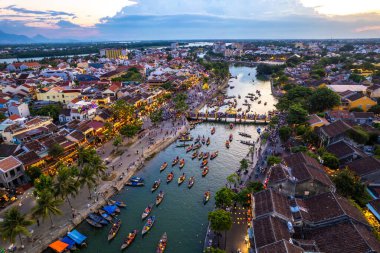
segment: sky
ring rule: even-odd
[[[90,41],[109,40],[113,41],[124,40],[201,39],[314,39],[347,38],[380,38],[380,0],[48,0],[0,0],[0,30],[7,33],[27,35],[31,37],[39,35],[54,39],[73,39]]]

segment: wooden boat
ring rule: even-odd
[[[153,204],[149,204],[145,209],[143,212],[141,217],[143,221],[151,212],[153,207]]]
[[[208,137],[206,141],[206,145],[209,146],[210,144],[210,138]]]
[[[165,162],[161,165],[160,170],[160,172],[164,171],[167,167],[169,165],[167,164],[169,163]]]
[[[186,153],[187,153],[193,150],[193,144],[192,144],[186,149]]]
[[[229,129],[233,129],[234,125],[233,123],[230,123],[229,127],[231,128]]]
[[[211,130],[211,135],[215,134],[215,132],[216,130],[214,126]]]
[[[195,151],[192,155],[192,159],[198,158],[197,157],[199,153],[197,152],[199,151]]]
[[[211,191],[208,191],[204,193],[203,201],[204,205],[209,201],[211,193],[209,192]]]
[[[190,146],[190,144],[183,143],[183,144],[176,145],[177,148],[182,148]]]
[[[185,160],[183,159],[181,159],[179,163],[179,168],[182,169],[185,165]]]
[[[199,149],[202,145],[198,143],[199,144],[196,144],[193,148],[193,150],[195,150]]]
[[[135,239],[138,232],[138,230],[132,230],[128,235],[128,236],[124,241],[121,247],[121,250],[123,250],[127,248],[127,247],[131,245],[134,240]]]
[[[186,178],[185,174],[184,174],[178,178],[178,185],[180,185],[184,182]]]
[[[205,145],[206,140],[204,136],[203,136],[201,141],[203,145],[204,143]]]
[[[242,96],[238,95],[238,99],[241,99],[241,97]]]
[[[131,177],[129,181],[134,182],[143,182],[144,180],[144,178],[133,176],[135,177]]]
[[[164,197],[165,193],[162,191],[157,195],[156,199],[156,203],[155,201],[156,206],[160,205]]]
[[[91,226],[99,228],[103,227],[104,226],[94,221],[89,218],[86,219],[86,220],[88,224],[92,225]]]
[[[100,209],[96,212],[103,217],[105,219],[109,221],[112,221],[112,216],[108,214],[103,210]]]
[[[233,139],[233,135],[231,133],[229,136],[229,140],[231,143]]]
[[[115,205],[119,207],[126,207],[127,205],[123,202],[121,201],[109,200],[109,202],[111,205]]]
[[[109,221],[105,219],[101,216],[97,214],[94,213],[90,213],[88,216],[89,219],[93,221],[102,225],[108,225]]]
[[[200,136],[198,136],[195,140],[194,144],[195,143],[196,144],[200,142]]]
[[[204,152],[203,159],[208,159],[210,154],[211,153],[207,152],[205,154]]]
[[[155,181],[151,189],[152,193],[153,192],[158,189],[161,183],[161,179],[160,179],[156,181]]]
[[[142,230],[142,235],[145,235],[152,227],[155,221],[155,216],[150,216],[147,221]]]
[[[172,162],[172,167],[176,165],[179,161],[179,157],[177,156]]]
[[[163,253],[165,251],[167,244],[167,238],[168,240],[167,236],[166,231],[161,237],[159,242],[157,246],[156,253]]]
[[[245,137],[250,138],[253,137],[249,134],[242,132],[238,132],[239,135]]]
[[[211,154],[210,159],[211,160],[215,159],[218,155],[218,151],[215,151],[215,152]]]
[[[119,230],[121,226],[121,220],[117,220],[113,225],[110,230],[108,234],[108,241],[109,241],[115,238],[115,237]]]
[[[188,187],[189,189],[192,188],[193,184],[194,186],[195,180],[193,176],[191,177],[190,178],[188,183]]]
[[[135,186],[133,187],[140,186],[144,186],[144,183],[142,182],[127,182],[126,185],[129,186]]]
[[[203,154],[205,153],[201,152],[198,156],[198,160],[201,160],[203,158]]]
[[[259,103],[257,104],[261,104],[261,100],[257,102]]]
[[[267,104],[267,102],[264,102],[264,106],[268,105]]]
[[[174,174],[175,173],[171,172],[167,175],[167,183],[169,183],[173,180],[174,176]]]
[[[230,142],[227,140],[225,144],[225,145],[228,150],[230,146]]]
[[[178,140],[181,142],[191,141],[194,139],[192,137],[188,136],[184,137],[182,137]]]
[[[206,159],[204,159],[201,164],[200,167],[202,168],[208,164],[208,160]]]
[[[202,177],[204,177],[208,174],[209,170],[207,166],[205,167],[204,168],[202,172]]]

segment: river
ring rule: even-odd
[[[202,179],[199,159],[191,160],[192,152],[186,153],[184,148],[176,148],[176,142],[171,145],[151,159],[137,175],[145,179],[146,187],[136,188],[125,187],[114,199],[124,201],[128,206],[121,210],[119,217],[122,221],[121,229],[115,239],[108,243],[107,236],[110,226],[102,229],[94,229],[84,222],[77,229],[82,233],[88,236],[88,246],[79,252],[90,253],[119,252],[121,244],[131,229],[139,229],[139,234],[135,241],[125,252],[138,253],[154,252],[161,235],[166,231],[168,235],[168,246],[165,252],[170,253],[191,253],[202,252],[206,232],[208,223],[207,218],[208,212],[214,208],[214,194],[218,189],[226,184],[226,177],[235,171],[239,167],[239,163],[248,153],[249,148],[238,141],[243,138],[237,134],[241,131],[252,134],[254,141],[258,136],[255,125],[238,125],[232,130],[225,124],[202,123],[190,132],[192,136],[204,135],[211,137],[211,144],[207,147],[202,148],[201,151],[214,151],[219,150],[219,157],[209,162],[210,173]],[[228,91],[228,95],[240,93],[243,97],[248,93],[254,93],[257,88],[261,91],[263,100],[268,102],[267,106],[259,106],[255,109],[259,113],[264,113],[268,110],[272,110],[275,100],[270,94],[270,83],[255,80],[253,85],[251,81],[254,77],[255,69],[247,67],[237,67],[231,66],[230,71],[233,76],[239,76],[233,82],[235,89]],[[156,221],[150,232],[142,239],[141,231],[144,224],[141,220],[141,215],[146,206],[154,201],[160,189],[166,193],[164,200],[159,207],[154,207],[151,214],[156,216]],[[178,175],[186,173],[187,179],[191,176],[195,176],[195,184],[191,189],[187,189],[187,181],[179,187],[177,183]],[[177,165],[173,169],[170,165],[173,158],[177,156],[185,158],[186,164],[181,171]],[[154,181],[159,179],[163,180],[160,187],[153,195],[150,190]],[[211,190],[212,197],[208,204],[203,205],[203,192]],[[234,134],[234,139],[231,144],[230,149],[226,149],[224,144],[230,133]],[[171,184],[166,184],[166,176],[170,171],[174,171],[175,177]],[[161,164],[166,161],[170,164],[164,172],[160,173],[159,169]],[[210,130],[215,125],[216,133],[211,136]]]

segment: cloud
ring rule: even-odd
[[[375,25],[373,26],[368,26],[360,27],[356,29],[354,30],[359,33],[363,32],[372,31],[380,31],[380,25]]]
[[[62,20],[61,20],[55,24],[61,28],[79,28],[80,26],[68,21]]]
[[[380,13],[380,1],[376,0],[299,0],[305,7],[313,8],[319,13],[325,15],[351,15],[365,13]]]
[[[18,8],[14,5],[13,5],[2,8],[6,10],[11,10],[17,13],[22,14],[34,14],[39,15],[58,16],[62,16],[75,17],[75,14],[61,11],[57,11],[49,10],[45,11],[31,10],[23,8]]]

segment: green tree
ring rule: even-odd
[[[133,122],[136,120],[135,113],[135,107],[129,104],[124,100],[120,99],[121,100],[117,100],[111,107],[114,118],[119,120],[123,122]]]
[[[70,197],[73,197],[77,195],[79,190],[78,183],[74,178],[77,174],[76,168],[70,168],[66,166],[61,165],[58,170],[57,173],[55,180],[54,187],[54,195],[61,198],[66,200],[72,209],[72,205],[70,201]]]
[[[81,171],[79,175],[79,184],[82,186],[87,186],[89,194],[90,199],[91,197],[91,189],[95,187],[97,185],[97,181],[98,177],[96,172],[92,167],[88,166],[84,166]]]
[[[34,193],[36,196],[40,194],[42,192],[46,190],[47,191],[53,192],[53,178],[47,175],[41,174],[39,177],[34,180],[34,185],[35,189]]]
[[[231,174],[226,178],[228,183],[231,185],[236,184],[238,183],[240,178],[238,174],[234,173],[232,174]]]
[[[370,139],[369,133],[367,132],[359,126],[354,126],[353,128],[348,131],[348,135],[351,139],[360,144],[366,144]]]
[[[157,109],[159,110],[156,110],[150,114],[150,119],[151,121],[154,125],[162,121],[163,117],[163,110],[161,109]]]
[[[22,235],[29,237],[31,236],[31,234],[28,229],[28,226],[31,226],[34,222],[33,220],[29,219],[18,210],[17,207],[12,207],[12,208],[6,211],[4,215],[3,221],[0,222],[0,232],[1,236],[5,239],[8,239],[11,243],[15,243],[15,239],[18,235],[20,242],[22,246],[23,244],[21,236]]]
[[[51,105],[47,105],[39,109],[31,109],[30,112],[32,116],[39,116],[37,115],[44,116],[48,116],[52,118],[53,118],[54,121],[58,121],[59,117],[59,115],[61,112],[63,108],[61,104],[49,104]]]
[[[31,167],[25,170],[25,172],[27,176],[28,176],[32,183],[34,183],[34,180],[38,178],[42,175],[42,171],[41,168],[34,166]]]
[[[64,148],[60,145],[57,143],[52,144],[48,149],[48,152],[49,156],[53,158],[53,159],[57,159],[61,156],[62,156],[64,152]]]
[[[370,199],[370,197],[365,188],[366,188],[364,184],[361,183],[360,178],[356,176],[353,172],[347,168],[342,170],[341,170],[334,175],[333,180],[339,194],[346,197],[351,198],[358,204],[362,207],[363,207],[367,204]]]
[[[94,170],[95,175],[99,178],[103,175],[106,169],[106,167],[103,162],[103,161],[99,155],[97,154],[95,149],[91,148],[86,148],[80,147],[78,150],[78,160],[77,162],[79,170],[79,175],[85,166],[90,167]]]
[[[305,123],[308,119],[308,112],[299,104],[295,104],[290,106],[288,115],[287,120],[288,123],[291,124],[301,124]]]
[[[0,121],[2,121],[8,118],[2,113],[0,113]]]
[[[282,160],[281,157],[270,155],[269,157],[268,155],[267,162],[268,166],[270,166],[281,163]]]
[[[234,199],[236,194],[230,189],[225,187],[222,188],[216,192],[215,196],[216,206],[220,208],[225,208],[232,205]]]
[[[291,137],[292,129],[291,127],[287,126],[282,126],[281,128],[280,126],[279,133],[280,139],[284,142],[285,142]]]
[[[380,114],[380,105],[377,105],[373,106],[367,111],[372,112],[376,114]]]
[[[325,87],[321,88],[319,88],[315,90],[312,94],[309,99],[310,109],[311,112],[322,112],[328,109],[332,109],[334,107],[339,105],[340,103],[340,98],[336,93],[329,89]]]
[[[363,112],[365,111],[361,108],[359,107],[356,107],[352,108],[348,111],[353,112]]]
[[[107,122],[104,124],[105,134],[107,136],[112,135],[113,133],[113,124],[109,122]]]
[[[339,167],[339,159],[334,155],[330,153],[326,152],[322,155],[323,165],[324,165],[331,169],[338,169]]]
[[[43,191],[41,192],[40,192],[36,201],[36,205],[32,210],[33,216],[36,217],[41,217],[44,221],[48,216],[52,225],[50,226],[54,226],[52,215],[62,215],[62,211],[58,207],[64,202],[60,199],[55,199],[51,191]]]
[[[349,79],[357,83],[359,83],[365,80],[365,77],[362,76],[358,74],[354,73],[352,73],[349,77]]]
[[[170,82],[166,82],[160,86],[162,87],[162,88],[166,90],[173,90],[174,88],[172,83]]]
[[[227,252],[218,248],[209,247],[205,249],[204,253],[225,253]]]
[[[174,105],[176,110],[180,112],[185,112],[188,108],[188,106],[186,102],[187,96],[185,93],[181,93],[179,94],[173,98]]]
[[[125,124],[120,130],[120,134],[129,138],[135,136],[141,129],[141,124]]]
[[[256,181],[251,181],[247,184],[246,188],[249,189],[251,193],[255,193],[263,190],[264,189],[264,185],[260,182]]]
[[[225,246],[226,244],[226,232],[231,229],[232,225],[232,222],[231,213],[221,209],[216,210],[208,213],[208,219],[210,222],[210,226],[213,231],[220,233],[224,231],[225,233]]]
[[[242,159],[240,162],[240,170],[243,171],[248,169],[249,163],[248,165],[248,160],[246,159]]]
[[[116,150],[117,150],[119,146],[122,142],[122,139],[120,135],[119,135],[115,137],[113,142],[113,146],[117,147],[116,148]]]

